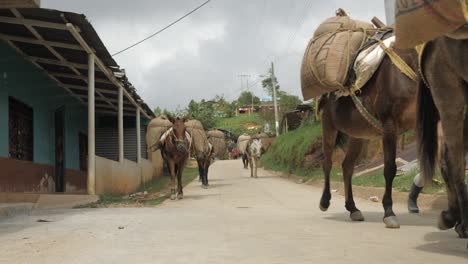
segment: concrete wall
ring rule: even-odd
[[[153,178],[162,176],[163,174],[163,161],[162,156],[160,150],[156,150],[158,151],[152,152],[148,151],[148,159],[151,163],[153,168]]]
[[[150,182],[153,178],[153,169],[152,164],[148,161],[143,159],[140,164],[125,159],[122,163],[97,156],[96,159],[96,194],[103,194],[107,193],[118,194],[127,194],[135,192],[144,182]]]

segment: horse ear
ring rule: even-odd
[[[189,119],[189,117],[188,116],[184,116],[182,119],[182,120],[184,123],[188,121]]]
[[[174,124],[175,122],[175,118],[172,116],[168,114],[167,117],[170,122]]]

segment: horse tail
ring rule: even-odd
[[[416,128],[417,134],[419,163],[421,172],[426,182],[432,182],[435,170],[436,159],[438,152],[438,132],[437,125],[440,118],[438,111],[435,105],[429,88],[421,80],[420,82],[418,91],[417,114],[417,123]]]

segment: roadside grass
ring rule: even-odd
[[[149,182],[139,188],[137,192],[144,193],[146,190],[147,194],[133,197],[110,194],[106,194],[100,195],[100,199],[96,202],[77,206],[73,208],[88,208],[123,207],[134,207],[155,206],[161,203],[170,197],[170,183],[171,181],[169,176],[163,176],[155,179],[151,182]],[[182,181],[184,187],[198,177],[198,168],[186,168],[184,169]]]
[[[307,122],[299,128],[286,134],[280,135],[274,142],[267,152],[262,158],[262,164],[268,169],[283,171],[284,172],[297,174],[301,176],[313,178],[316,173],[314,169],[303,168],[305,156],[310,150],[313,144],[320,139],[321,133],[321,127],[319,123]]]
[[[246,125],[253,125],[263,127],[264,123],[258,114],[253,114],[251,115],[240,115],[235,117],[227,118],[218,118],[216,121],[216,128],[223,129],[229,131],[234,135],[238,136],[244,133],[255,133],[258,131],[254,129],[250,131]]]

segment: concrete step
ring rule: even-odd
[[[73,208],[74,206],[86,204],[98,201],[100,196],[96,195],[84,195],[62,194],[41,194],[38,199],[34,207],[34,208],[39,209],[50,209],[69,208]]]

